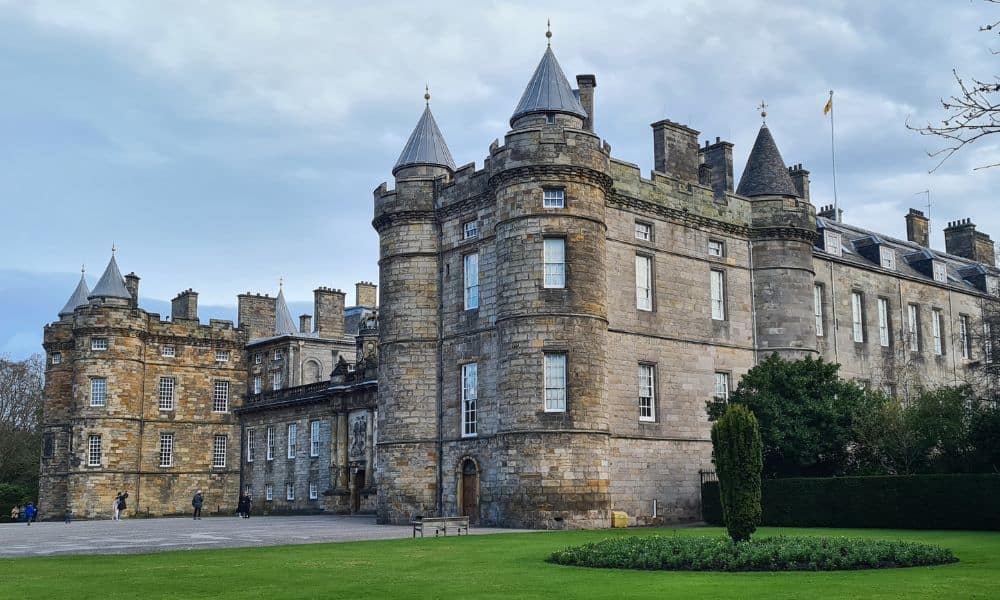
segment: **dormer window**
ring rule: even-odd
[[[884,247],[879,247],[880,263],[883,268],[891,270],[895,270],[895,252],[893,249]]]
[[[824,250],[828,253],[835,256],[842,256],[842,249],[841,234],[833,231],[824,231]]]
[[[987,276],[986,281],[987,293],[995,296],[1000,294],[1000,280],[996,277],[991,276]]]
[[[933,277],[935,281],[943,283],[947,283],[947,269],[945,264],[941,262],[935,261],[933,264]]]
[[[554,113],[547,113],[546,116],[546,123],[549,124],[555,124],[556,120],[555,115]]]

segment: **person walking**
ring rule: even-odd
[[[252,499],[250,495],[246,493],[245,498],[245,509],[243,513],[243,518],[248,519],[249,520],[252,508]]]
[[[193,520],[201,520],[201,515],[203,503],[204,501],[201,490],[197,490],[192,500],[193,512]]]
[[[70,524],[72,514],[71,509],[68,505],[65,509],[64,514],[64,523],[66,524]]]
[[[121,517],[125,512],[127,507],[126,500],[129,495],[127,491],[123,491],[119,494],[118,501],[118,512],[117,519],[121,521]]]
[[[114,498],[112,507],[113,509],[113,521],[120,521],[120,507],[121,495],[119,492]]]
[[[11,508],[10,515],[12,522],[16,522],[20,519],[22,507],[18,504]]]
[[[36,509],[33,503],[29,502],[24,510],[28,527],[34,519],[36,515]]]

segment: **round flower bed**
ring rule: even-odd
[[[735,544],[728,537],[655,536],[616,537],[555,552],[549,557],[548,562],[586,567],[660,570],[725,571],[823,571],[907,567],[950,563],[958,560],[950,550],[936,546],[909,542],[836,537],[762,537]]]

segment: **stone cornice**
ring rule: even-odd
[[[458,214],[471,211],[489,203],[492,199],[492,194],[478,194],[452,203],[437,210],[438,218],[443,221],[449,219]]]
[[[541,179],[567,179],[582,180],[601,188],[609,196],[613,186],[613,179],[607,174],[591,168],[572,165],[552,165],[528,165],[504,170],[490,177],[488,184],[490,190],[495,192],[498,187],[507,182],[514,179],[536,180]]]
[[[758,227],[752,228],[752,240],[762,240],[777,239],[786,240],[790,239],[802,241],[813,245],[817,238],[817,234],[815,230],[807,229],[791,226],[779,226],[775,227]]]
[[[665,206],[652,202],[616,193],[608,196],[607,204],[614,207],[630,209],[634,211],[654,214],[681,226],[692,226],[698,228],[709,228],[719,230],[740,237],[749,238],[751,234],[750,228],[744,225],[738,225],[692,213],[688,211]]]
[[[424,210],[411,210],[409,211],[387,212],[376,217],[372,222],[372,225],[380,234],[385,227],[401,224],[434,221],[437,219],[434,211]]]

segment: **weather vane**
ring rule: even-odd
[[[547,30],[545,35],[546,35],[548,45],[551,46],[552,31],[551,30],[551,20],[547,18]]]
[[[425,83],[425,93],[424,97],[426,105],[429,106],[429,101],[431,97],[429,91],[429,85]]]
[[[762,123],[766,123],[767,109],[768,105],[762,100],[760,104],[757,108],[759,111],[762,119]]]

